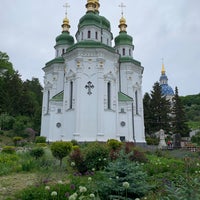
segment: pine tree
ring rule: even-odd
[[[169,100],[167,100],[165,96],[162,95],[162,92],[161,87],[158,82],[156,82],[153,87],[153,89],[151,92],[151,99],[150,103],[151,115],[151,120],[150,124],[151,128],[151,132],[156,132],[160,130],[161,129],[165,130],[167,132],[171,131],[170,130],[170,123],[171,119],[170,115],[171,111],[170,108],[170,104]]]
[[[179,133],[182,137],[187,136],[188,136],[189,132],[189,129],[187,124],[186,123],[186,119],[183,105],[181,99],[178,94],[178,89],[176,86],[175,90],[175,94],[173,98],[173,109],[172,107],[173,121],[172,125],[173,127],[173,131],[176,135],[177,134]]]
[[[145,130],[145,134],[150,134],[151,132],[151,123],[150,125],[151,117],[151,110],[150,106],[151,98],[149,94],[150,93],[145,93],[143,100],[144,114],[144,120]]]

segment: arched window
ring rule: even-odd
[[[111,109],[111,84],[109,81],[107,84],[107,108],[110,109]]]
[[[62,49],[62,54],[64,54],[65,53],[65,49]]]
[[[88,38],[91,38],[91,31],[88,31]]]
[[[95,39],[98,39],[98,32],[96,30],[95,35]]]
[[[131,49],[129,49],[129,56],[131,56]]]
[[[73,81],[71,81],[70,84],[70,97],[69,108],[72,109],[73,107]]]
[[[83,32],[81,32],[81,40],[83,40]]]
[[[124,51],[122,53],[124,57],[125,54],[125,49],[124,47],[122,51]]]

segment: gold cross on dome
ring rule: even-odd
[[[67,11],[70,6],[67,2],[62,6],[65,7],[66,11],[65,14],[67,17]]]
[[[123,12],[125,7],[126,7],[123,3],[123,1],[119,6],[121,9],[121,13],[123,17],[123,13],[125,12]]]

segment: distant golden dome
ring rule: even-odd
[[[126,19],[122,16],[120,20],[120,24],[126,24]]]
[[[63,20],[63,24],[69,24],[69,20],[66,16]]]

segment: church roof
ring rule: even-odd
[[[174,92],[172,88],[170,88],[172,87],[167,84],[162,84],[161,87],[162,95],[167,96],[173,96],[174,94]]]
[[[133,101],[133,98],[121,92],[118,92],[118,100],[121,101]]]
[[[120,33],[115,39],[115,46],[122,45],[129,45],[133,46],[132,41],[133,41],[132,37],[125,32],[120,32]]]
[[[64,91],[61,91],[61,92],[52,97],[51,101],[63,101],[63,99]]]
[[[54,64],[60,64],[58,63],[63,64],[64,62],[64,58],[62,57],[59,57],[55,58],[50,61],[46,63],[45,67],[49,67],[47,66]]]
[[[56,46],[59,45],[73,45],[74,43],[74,38],[68,33],[70,32],[63,31],[60,35],[56,37]]]

